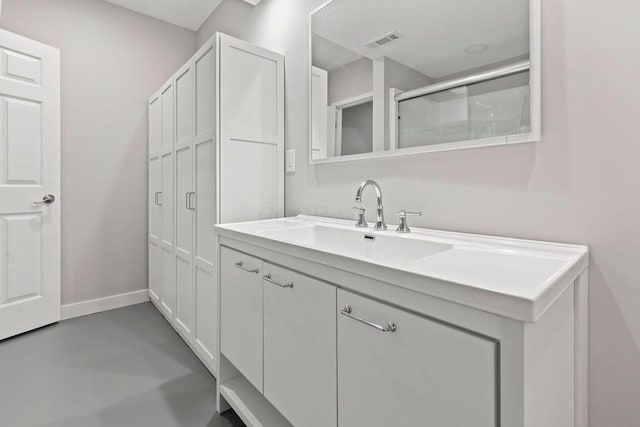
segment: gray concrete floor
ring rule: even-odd
[[[65,321],[0,342],[0,426],[9,427],[55,426],[60,427],[109,427],[113,426],[158,427],[220,427],[244,425],[231,410],[220,417],[215,410],[215,380],[171,327],[150,303],[146,303]]]

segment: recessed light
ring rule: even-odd
[[[464,52],[468,54],[479,54],[484,52],[489,48],[488,44],[477,44],[468,47],[464,49]]]

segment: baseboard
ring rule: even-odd
[[[61,320],[64,320],[87,315],[110,310],[127,306],[142,303],[149,301],[149,294],[147,289],[137,291],[101,298],[65,305],[61,306]]]

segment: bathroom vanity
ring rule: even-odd
[[[216,226],[220,313],[218,380],[218,409],[222,412],[232,407],[248,426],[456,426],[495,427],[586,426],[587,247],[418,229],[406,234],[355,227],[354,222],[314,217],[299,217]]]

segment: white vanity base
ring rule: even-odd
[[[372,276],[364,263],[352,262],[349,269],[338,263],[322,263],[324,258],[296,245],[264,237],[253,231],[240,231],[241,225],[217,226],[221,317],[221,351],[218,368],[218,411],[233,408],[248,426],[360,426],[419,425],[491,427],[587,427],[587,283],[586,262],[557,291],[557,295],[534,323],[508,317],[429,295],[430,277],[424,277],[424,293]],[[396,323],[397,332],[382,332],[342,314],[347,303],[353,308],[351,313],[384,327],[390,322]],[[317,352],[333,344],[336,356],[311,359],[309,349],[318,344]],[[326,307],[314,313],[307,307]],[[271,282],[262,278],[270,273]]]

